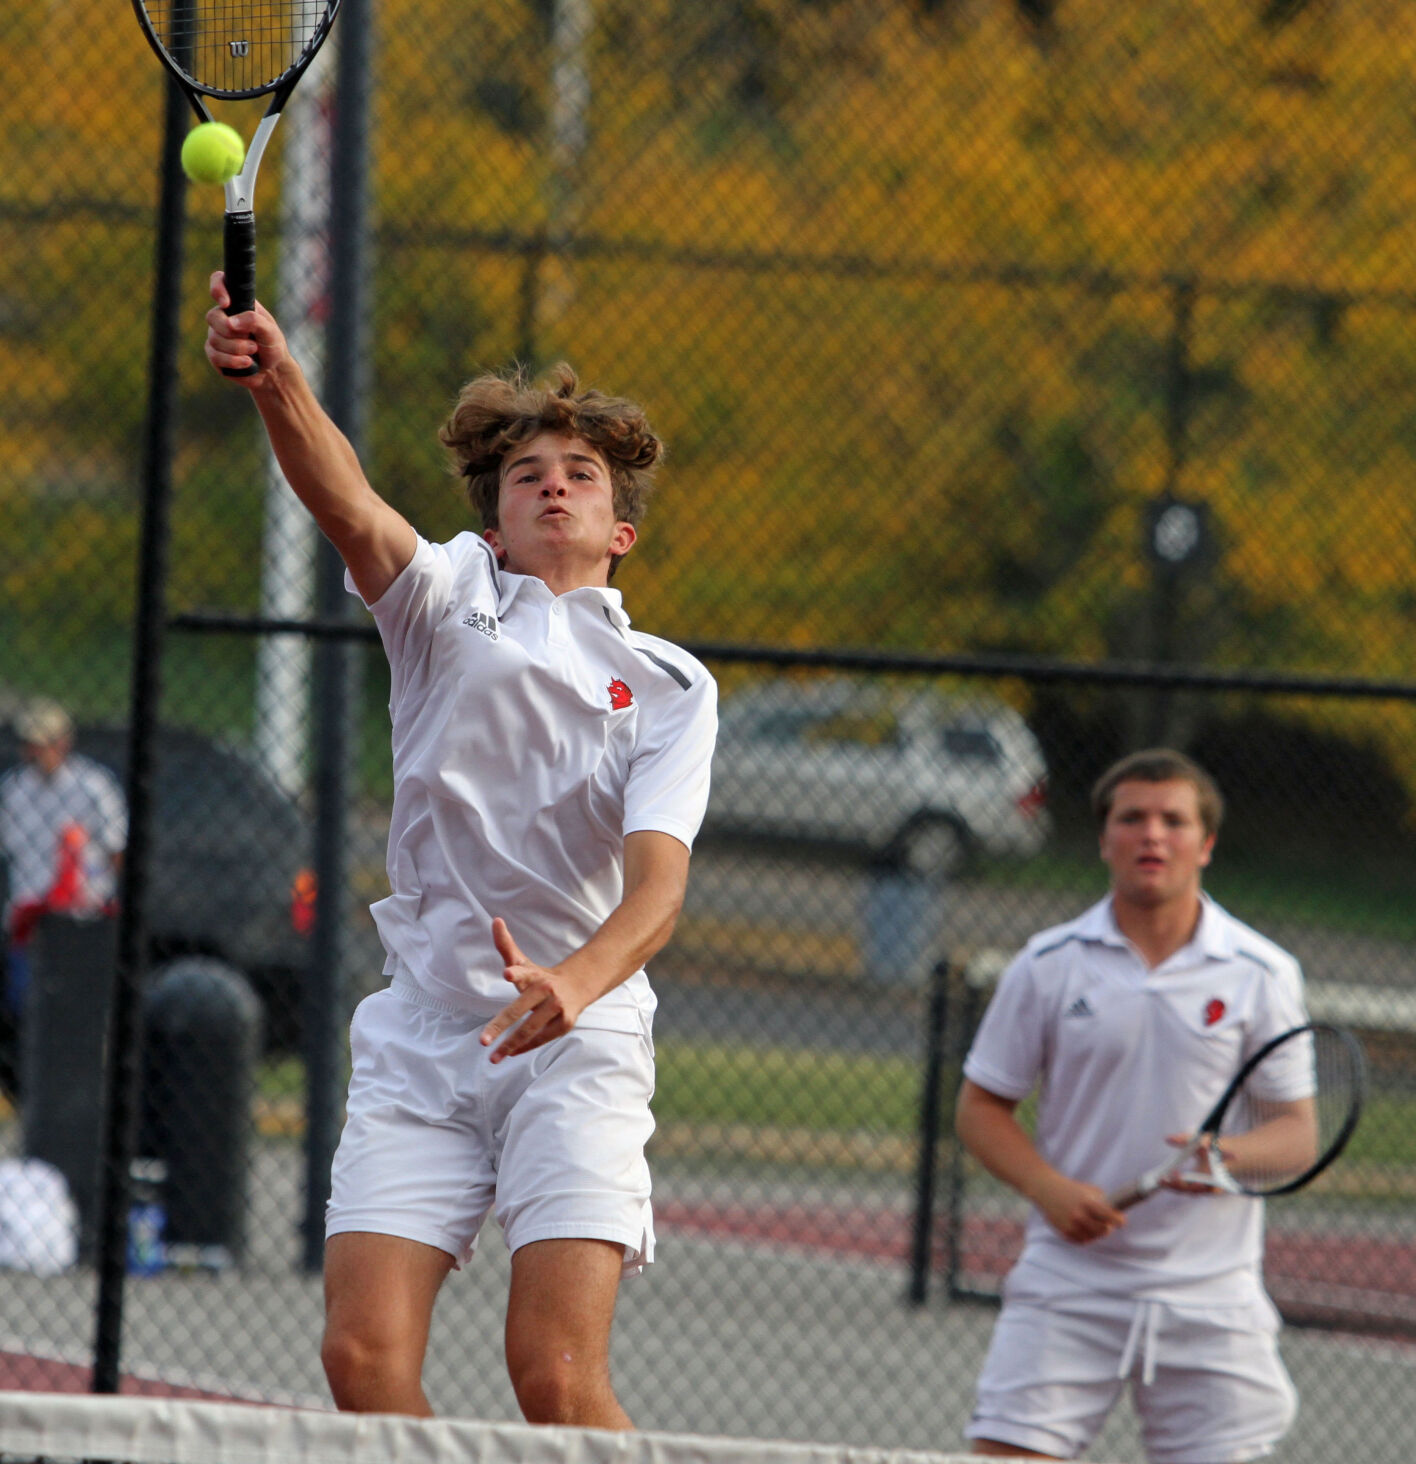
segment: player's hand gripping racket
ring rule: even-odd
[[[182,88],[201,122],[213,120],[203,98],[250,99],[270,93],[271,100],[255,133],[241,171],[225,184],[224,271],[230,302],[225,311],[230,316],[251,309],[255,299],[255,250],[254,185],[263,153],[288,98],[330,31],[341,0],[132,0],[148,43]],[[261,368],[257,364],[224,373],[233,376],[255,375]]]
[[[1331,1025],[1312,1023],[1279,1034],[1249,1057],[1191,1139],[1175,1156],[1107,1197],[1114,1208],[1127,1209],[1164,1187],[1189,1184],[1230,1193],[1263,1196],[1287,1193],[1306,1185],[1339,1156],[1357,1125],[1365,1097],[1366,1071],[1362,1048],[1352,1033]]]

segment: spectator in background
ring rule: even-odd
[[[0,851],[6,862],[9,883],[4,918],[8,954],[0,1003],[0,1086],[13,1093],[17,1087],[16,1041],[29,983],[29,942],[40,916],[51,911],[94,916],[110,908],[116,895],[118,869],[127,834],[126,804],[121,787],[111,770],[73,751],[74,727],[66,710],[53,700],[37,699],[27,704],[13,720],[24,760],[0,779]]]

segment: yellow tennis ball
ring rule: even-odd
[[[240,135],[233,127],[221,122],[207,122],[198,125],[187,134],[181,150],[181,164],[187,176],[194,181],[206,183],[222,183],[239,173],[245,156],[244,144]]]

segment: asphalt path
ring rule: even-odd
[[[709,845],[695,853],[685,915],[728,923],[751,958],[754,943],[764,964],[774,949],[790,948],[792,933],[808,949],[811,937],[833,932],[845,943],[854,942],[857,971],[880,985],[917,982],[920,972],[872,968],[871,957],[887,947],[878,930],[872,935],[872,911],[897,918],[901,907],[879,899],[880,878],[858,866],[775,857]],[[984,954],[1010,956],[1038,931],[1073,918],[1106,891],[1101,864],[1092,896],[964,879],[944,886],[929,898],[928,950],[968,960]],[[1342,981],[1416,991],[1416,947],[1409,943],[1290,919],[1258,922],[1263,933],[1296,956],[1310,981]],[[1231,911],[1243,920],[1246,911]]]
[[[809,863],[710,847],[696,855],[679,933],[650,971],[661,1003],[655,1030],[688,1037],[903,1055],[922,1053],[928,974],[940,959],[994,976],[1032,934],[1079,915],[1086,901],[1062,892],[960,882],[932,891],[903,891],[858,867]],[[1264,933],[1298,957],[1313,993],[1365,993],[1372,1028],[1416,1032],[1416,948],[1402,942],[1288,921],[1264,926]]]

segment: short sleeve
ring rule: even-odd
[[[658,831],[673,835],[691,848],[706,811],[717,726],[717,693],[715,680],[701,666],[687,687],[668,692],[634,750],[625,789],[623,832]]]
[[[1265,978],[1259,985],[1244,1051],[1245,1058],[1267,1041],[1285,1031],[1308,1022],[1301,970],[1296,960],[1284,953],[1281,962],[1273,965],[1266,971]]]
[[[472,596],[480,589],[495,599],[498,592],[496,563],[489,546],[477,536],[466,532],[446,544],[432,544],[419,534],[412,558],[379,599],[367,608],[373,614],[391,669],[391,701],[399,702],[414,668],[420,664],[431,637],[452,606],[455,595]],[[359,596],[351,575],[346,570],[345,589]]]
[[[128,820],[125,795],[116,779],[104,769],[98,769],[99,775],[96,781],[95,798],[97,809],[97,823],[90,833],[108,854],[116,855],[126,847],[128,832]]]
[[[1025,951],[1007,967],[976,1033],[964,1066],[964,1076],[980,1087],[1003,1098],[1016,1101],[1029,1095],[1041,1075],[1045,1048],[1045,1036],[1032,959]]]
[[[1252,1021],[1246,1037],[1244,1057],[1250,1056],[1265,1044],[1282,1033],[1304,1025],[1310,1020],[1304,999],[1300,966],[1295,960],[1286,957],[1283,963],[1270,971],[1261,986]],[[1260,1063],[1252,1081],[1264,1097],[1285,1101],[1311,1096],[1315,1090],[1312,1041],[1297,1040],[1282,1044],[1273,1059]]]
[[[6,858],[12,857],[10,852],[15,844],[14,814],[12,810],[13,770],[0,779],[0,848],[4,849]]]

